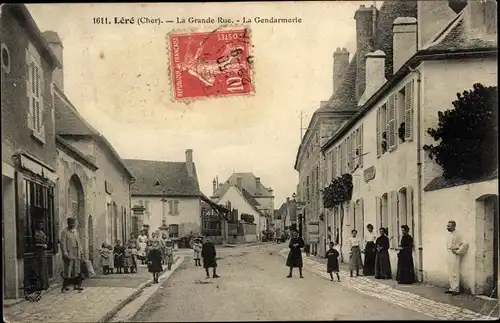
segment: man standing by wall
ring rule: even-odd
[[[450,289],[444,293],[455,295],[460,294],[460,263],[461,257],[467,250],[468,245],[464,240],[460,233],[456,232],[456,222],[452,220],[447,223],[447,229],[449,233],[447,241],[447,261]]]
[[[63,276],[67,278],[70,277],[74,277],[80,273],[80,264],[83,257],[83,250],[78,234],[76,230],[76,222],[74,218],[67,218],[67,228],[62,231],[60,241],[63,260],[64,265],[63,270]],[[75,284],[74,289],[77,290],[84,290],[80,285],[76,286]]]

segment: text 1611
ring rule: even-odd
[[[108,24],[111,22],[109,22],[107,17],[94,17],[93,19],[93,23],[96,24]]]

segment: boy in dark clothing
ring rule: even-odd
[[[332,282],[334,280],[332,272],[333,273],[334,271],[336,275],[339,282],[340,282],[339,269],[339,265],[338,261],[339,253],[334,247],[334,243],[330,241],[330,248],[326,253],[325,258],[327,258],[327,273],[329,273]]]

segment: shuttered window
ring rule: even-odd
[[[390,244],[391,248],[396,248],[399,244],[398,237],[399,233],[399,229],[398,206],[398,193],[395,191],[391,191],[389,195],[389,200],[388,198],[389,206],[389,218],[390,222],[389,227],[389,234]]]
[[[361,125],[358,130],[357,139],[357,152],[358,164],[361,168],[363,165],[363,125]]]
[[[392,150],[396,148],[397,125],[396,114],[395,95],[391,95],[387,103],[387,135],[388,146],[389,150]]]
[[[381,108],[377,108],[376,113],[376,145],[377,157],[380,157],[381,155],[381,150],[382,152],[381,145]]]
[[[405,128],[405,132],[404,137],[406,141],[410,141],[412,140],[413,130],[413,119],[414,111],[413,88],[413,80],[412,80],[406,84],[405,89],[405,112],[404,116]]]
[[[333,169],[332,176],[332,181],[336,176],[337,178],[337,171],[338,149],[336,148],[334,148],[333,153],[333,162],[332,171]]]
[[[410,228],[410,233],[414,238],[414,228],[415,224],[414,217],[413,190],[411,186],[407,186],[409,187],[406,187],[406,223]]]
[[[27,68],[26,81],[27,95],[29,104],[28,115],[28,127],[38,139],[44,140],[43,111],[43,91],[44,87],[43,80],[43,70],[41,66],[41,59],[36,49],[30,44],[26,52],[26,64]]]

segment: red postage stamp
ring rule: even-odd
[[[218,97],[249,94],[253,92],[252,75],[252,68],[253,58],[250,54],[250,37],[249,30],[245,28],[226,30],[217,30],[210,32],[173,33],[168,35],[170,62],[170,70],[173,89],[173,99],[178,100],[192,99],[206,97]]]

